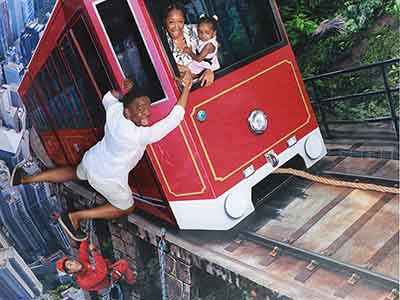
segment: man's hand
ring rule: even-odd
[[[184,87],[185,88],[189,89],[189,91],[192,86],[193,81],[192,74],[190,72],[186,72],[182,78],[181,82]]]

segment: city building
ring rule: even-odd
[[[29,23],[25,28],[24,32],[21,34],[20,43],[22,58],[24,65],[28,65],[29,62],[44,31],[46,25],[40,24],[36,21],[33,22]]]
[[[23,156],[22,149],[20,146],[23,137],[24,131],[17,132],[13,129],[5,127],[0,127],[0,159],[6,162],[7,166],[12,170],[19,162],[23,160]]]
[[[19,85],[21,81],[24,74],[24,68],[22,64],[17,64],[13,62],[8,62],[4,64],[3,63],[2,67],[6,83],[7,84],[11,85],[12,84]]]
[[[34,0],[34,8],[36,13],[36,17],[38,17],[37,13],[43,8],[45,3],[44,2],[46,1],[42,0]]]
[[[6,248],[10,247],[10,244],[8,239],[5,234],[1,231],[1,228],[0,231],[0,248]]]
[[[22,0],[7,0],[9,8],[10,21],[13,40],[17,40],[21,33],[24,29],[24,18],[21,3],[22,5]]]
[[[9,14],[7,2],[6,0],[0,0],[0,56],[4,56],[7,51],[8,47],[11,46],[13,39],[12,31],[11,31]]]
[[[25,25],[34,20],[35,16],[34,0],[20,0],[21,4],[22,11],[24,19],[24,23]]]
[[[43,293],[43,287],[42,285],[24,261],[13,247],[0,249],[0,300],[26,300],[33,299]]]
[[[6,194],[2,192],[2,196],[0,200],[0,219],[2,223],[6,228],[15,244],[17,250],[26,261],[30,263],[36,260],[41,256],[49,255],[48,249],[45,241],[39,230],[33,221],[25,206],[22,195],[16,189],[11,189],[11,192]]]
[[[21,99],[17,91],[17,85],[3,85],[0,89],[0,120],[2,120],[1,126],[13,129],[19,133],[23,128],[26,128],[26,111]]]
[[[10,105],[11,105],[18,108],[24,108],[24,105],[21,98],[18,93],[18,85],[12,84],[6,85],[8,84],[4,84],[1,88],[9,91],[11,99],[11,101]]]

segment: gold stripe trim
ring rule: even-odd
[[[276,64],[235,85],[204,101],[193,107],[192,112],[190,116],[196,133],[199,139],[200,143],[213,176],[216,181],[224,181],[230,177],[241,169],[255,160],[292,135],[297,131],[302,128],[306,126],[310,121],[311,117],[309,109],[307,103],[294,67],[292,62],[288,60],[284,60]],[[301,95],[307,113],[307,117],[306,121],[294,130],[257,155],[234,170],[224,176],[218,176],[212,163],[202,138],[196,124],[195,115],[196,110],[200,107],[247,83],[268,72],[284,64],[289,64],[292,70],[296,80],[297,85]]]
[[[171,188],[169,183],[158,158],[155,151],[153,146],[149,144],[149,146],[156,161],[158,167],[161,173],[163,179],[167,187],[169,193],[175,196],[176,197],[181,197],[188,196],[199,195],[204,193],[206,189],[204,181],[193,153],[191,149],[188,141],[183,129],[181,125],[178,125],[179,129],[183,137],[185,144],[186,148],[187,148],[195,168],[197,174],[200,180],[202,186],[201,190],[196,192],[182,193],[177,193],[173,192]]]

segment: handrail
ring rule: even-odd
[[[320,124],[323,129],[324,135],[328,138],[334,137],[328,124],[337,123],[345,123],[344,120],[337,122],[327,120],[326,111],[326,104],[330,102],[341,102],[352,99],[361,98],[363,102],[368,102],[370,97],[378,95],[385,95],[388,102],[388,107],[390,111],[390,116],[385,118],[379,117],[362,120],[346,120],[346,124],[351,124],[375,122],[385,120],[391,121],[396,134],[397,139],[399,139],[399,118],[396,112],[396,107],[395,102],[391,94],[399,91],[399,87],[393,88],[389,86],[387,70],[387,66],[393,64],[400,63],[400,58],[395,58],[371,64],[348,68],[319,75],[307,78],[303,81],[314,91],[314,96],[311,102],[315,109],[319,112],[320,118]],[[355,73],[361,70],[366,70],[378,67],[384,83],[384,89],[377,89],[373,91],[359,92],[348,95],[341,96],[327,97],[323,98],[319,96],[319,91],[316,82],[318,80],[322,80],[345,74]]]

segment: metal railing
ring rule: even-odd
[[[399,63],[400,59],[397,58],[372,64],[340,70],[307,78],[304,81],[310,93],[311,102],[319,118],[318,119],[324,135],[327,138],[335,138],[334,130],[331,125],[336,124],[336,125],[345,124],[360,124],[382,122],[391,122],[395,132],[396,139],[399,140],[399,117],[396,111],[396,102],[394,93],[399,93],[399,83],[397,82],[395,87],[390,87],[388,69],[388,67]],[[327,89],[330,89],[329,85],[321,86],[322,81],[345,75],[360,73],[360,71],[369,71],[374,69],[381,73],[375,79],[383,79],[383,88],[378,88],[374,90],[368,90],[364,92],[357,92],[341,96],[327,97],[321,96],[321,92],[325,89],[325,94]],[[347,102],[350,106],[352,101],[365,102],[369,102],[375,96],[385,96],[389,113],[384,116],[370,118],[346,120],[329,120],[328,115],[332,118],[332,103]],[[355,135],[350,135],[353,139]]]

